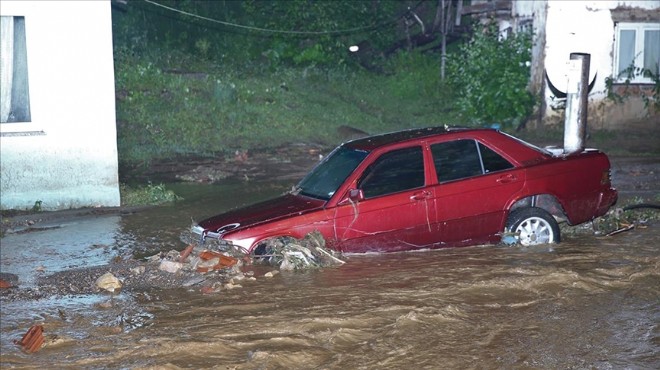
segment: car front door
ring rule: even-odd
[[[432,187],[438,223],[434,227],[442,244],[449,246],[472,245],[480,243],[490,243],[499,240],[497,235],[501,230],[507,204],[524,185],[524,171],[518,169],[503,157],[482,143],[470,138],[431,144],[431,151],[438,184]]]
[[[342,202],[336,209],[336,239],[339,244],[339,249],[344,252],[395,251],[427,247],[433,240],[431,232],[432,224],[435,218],[430,192],[425,188],[426,176],[422,146],[413,146],[386,152],[373,161],[356,180],[353,193],[360,195]]]

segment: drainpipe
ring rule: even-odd
[[[565,116],[564,143],[564,154],[570,154],[582,152],[585,148],[585,144],[587,117],[589,78],[590,54],[584,53],[571,53],[568,71],[568,81]]]

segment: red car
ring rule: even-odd
[[[291,192],[277,198],[208,218],[191,229],[202,241],[207,238],[219,238],[256,255],[263,254],[267,240],[280,237],[302,238],[316,229],[325,237],[328,248],[345,253],[384,252],[461,246],[500,242],[504,232],[511,232],[522,245],[560,242],[559,221],[574,225],[586,222],[605,214],[618,198],[610,182],[610,164],[606,155],[598,150],[588,149],[574,155],[556,155],[496,130],[433,127],[391,133],[350,141],[339,146],[314,168]]]

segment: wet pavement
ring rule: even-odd
[[[244,369],[301,368],[535,368],[660,369],[660,226],[658,222],[610,237],[582,234],[566,236],[561,244],[529,248],[484,246],[398,254],[349,256],[344,266],[299,272],[282,272],[270,278],[264,275],[273,269],[262,266],[246,267],[257,280],[242,282],[239,288],[203,295],[197,287],[145,290],[137,293],[66,295],[26,301],[1,301],[0,368],[237,368]],[[82,216],[38,224],[43,230],[8,235],[1,240],[0,271],[19,275],[19,286],[31,286],[37,279],[59,270],[103,265],[116,258],[128,255],[146,256],[156,252],[183,248],[178,234],[195,220],[288,191],[291,180],[275,182],[232,182],[221,185],[173,184],[171,188],[186,199],[175,204],[133,212]],[[654,197],[659,193],[657,160],[613,161],[613,179],[623,187],[622,197]],[[14,343],[34,324],[44,324],[45,345],[39,352],[27,354]]]

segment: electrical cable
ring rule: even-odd
[[[341,34],[353,33],[361,31],[376,29],[386,25],[393,24],[403,17],[409,10],[392,20],[384,22],[380,24],[339,30],[327,31],[303,31],[281,30],[263,28],[243,25],[219,20],[188,12],[161,4],[151,0],[143,0],[148,4],[187,16],[230,27],[239,28],[253,31],[284,34],[305,35],[318,35]],[[415,7],[419,6],[423,0],[420,0],[418,4]]]

